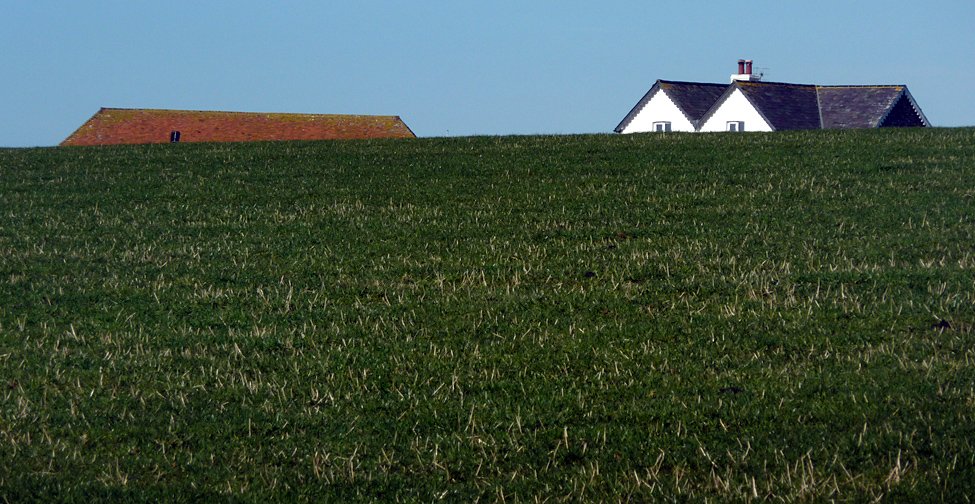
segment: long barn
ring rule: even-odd
[[[183,142],[235,142],[297,140],[368,139],[379,138],[415,138],[415,133],[397,116],[344,115],[199,111],[144,109],[102,108],[59,145],[65,146],[132,144]]]

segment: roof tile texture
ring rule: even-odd
[[[880,126],[881,120],[901,94],[903,86],[831,86],[819,88],[819,94],[824,128],[838,129],[859,128],[872,128]]]
[[[817,101],[817,86],[780,83],[738,81],[734,84],[747,96],[775,130],[820,129],[820,113]]]
[[[661,87],[684,112],[693,123],[700,120],[715,102],[724,92],[728,86],[721,84],[697,83],[669,81],[659,81]]]

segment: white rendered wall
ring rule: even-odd
[[[708,132],[727,131],[727,122],[732,121],[744,121],[744,131],[773,131],[770,126],[745,97],[739,89],[735,90],[706,121],[701,127],[699,131]]]
[[[694,128],[690,122],[671,99],[659,88],[644,107],[637,114],[627,127],[620,132],[625,134],[654,131],[653,124],[657,122],[666,121],[671,122],[672,131],[682,131],[693,132]]]

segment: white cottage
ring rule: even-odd
[[[811,129],[838,129],[892,127],[926,127],[930,124],[905,85],[857,86],[825,86],[762,82],[762,75],[753,73],[751,60],[739,60],[739,74],[732,75],[730,84],[691,83],[658,80],[614,130],[619,133],[682,131],[708,132],[729,131],[769,131]]]
[[[615,130],[622,133],[657,131],[697,131],[697,124],[726,89],[728,85],[668,81],[658,80]]]

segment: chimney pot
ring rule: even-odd
[[[752,70],[752,60],[746,60],[745,63],[745,73],[750,75],[753,73]]]
[[[744,74],[745,72],[745,60],[739,58],[738,63],[738,74]]]

